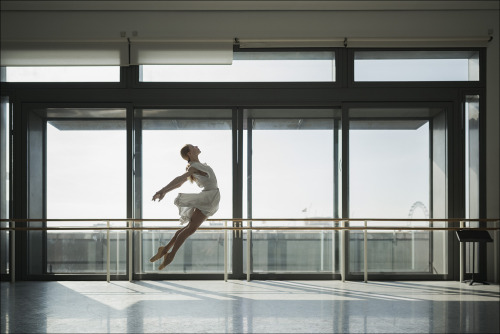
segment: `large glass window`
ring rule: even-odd
[[[76,226],[89,227],[106,226],[105,218],[114,218],[123,219],[127,215],[126,158],[126,136],[125,109],[47,109],[45,114],[46,120],[47,194],[46,205],[47,219],[97,219],[89,223],[55,222],[48,223],[47,227],[61,227]],[[111,257],[111,270],[113,274],[126,273],[125,231],[111,231],[110,244],[107,243],[106,231],[101,230],[89,231],[47,231],[47,273],[102,273],[106,271],[106,254],[109,246]],[[111,226],[124,226],[125,223],[112,223]]]
[[[16,233],[19,247],[26,245],[28,278],[36,279],[45,274],[105,274],[107,252],[111,251],[111,274],[131,273],[138,279],[171,274],[200,274],[201,278],[221,277],[224,267],[224,232],[199,230],[184,243],[174,262],[162,271],[148,259],[180,229],[178,209],[173,202],[178,192],[200,192],[197,186],[188,182],[158,202],[151,201],[153,194],[185,170],[186,162],[180,157],[179,148],[188,143],[201,147],[201,160],[212,166],[217,175],[222,199],[215,219],[254,218],[253,227],[271,227],[272,230],[230,231],[230,270],[238,279],[248,271],[256,277],[301,277],[302,272],[319,278],[338,273],[344,258],[348,276],[359,277],[363,269],[363,231],[323,231],[312,228],[335,227],[341,224],[320,219],[343,218],[388,218],[372,225],[402,226],[396,230],[368,230],[368,269],[373,276],[403,275],[425,277],[456,277],[452,267],[454,234],[449,231],[411,231],[410,227],[450,227],[447,223],[429,222],[463,211],[468,218],[480,217],[479,161],[481,157],[479,101],[485,86],[478,67],[485,50],[335,49],[237,49],[232,65],[186,65],[113,67],[110,76],[106,67],[76,67],[62,76],[63,67],[5,67],[2,72],[2,87],[17,97],[11,111],[7,99],[3,99],[0,137],[2,186],[0,196],[3,218],[14,215],[38,220],[28,227],[78,227],[73,231],[33,231]],[[105,232],[95,228],[107,226],[105,218],[155,219],[159,221],[133,224],[145,230],[112,231],[109,243]],[[9,232],[1,232],[0,273],[7,274]],[[84,85],[58,84],[63,93],[53,91],[49,82],[120,82],[120,72],[129,82],[112,86],[90,83]],[[30,85],[17,85],[10,82],[40,82],[44,97]],[[203,227],[222,227],[224,222],[206,221]],[[401,218],[422,218],[422,222],[405,222]],[[9,111],[13,116],[13,133],[9,127]],[[88,219],[83,223],[70,222],[69,218]],[[8,163],[9,155],[13,155],[15,170]],[[285,230],[281,228],[298,227],[310,230]],[[116,227],[127,226],[126,222],[110,224]],[[370,92],[360,87],[370,83]],[[10,176],[19,187],[10,186]],[[44,223],[45,218],[62,221]],[[335,63],[348,65],[340,70]],[[9,199],[9,190],[16,200]],[[169,227],[169,231],[154,228]]]
[[[187,163],[180,155],[180,149],[186,144],[196,145],[201,149],[200,161],[211,166],[216,174],[221,196],[221,200],[218,211],[211,219],[232,218],[232,109],[139,109],[135,111],[138,137],[142,136],[142,219],[175,219],[177,222],[149,222],[144,224],[147,228],[156,226],[180,228],[178,208],[173,203],[178,193],[197,193],[202,190],[194,183],[186,182],[182,187],[171,192],[160,202],[151,200],[154,194],[176,177],[184,173]],[[138,243],[136,250],[136,257],[140,273],[220,273],[224,272],[224,231],[200,231],[189,237],[179,250],[173,262],[161,272],[156,269],[162,262],[149,263],[149,258],[157,252],[158,247],[166,245],[176,231],[152,230],[136,234]],[[203,223],[202,227],[223,226],[222,222],[208,222]]]
[[[479,81],[479,52],[475,51],[358,51],[354,53],[354,80],[358,82],[381,82],[400,81],[404,82],[417,81]]]
[[[437,158],[432,158],[435,150],[431,141],[434,137],[437,145],[440,141],[438,132],[441,128],[437,119],[442,113],[440,109],[368,108],[350,109],[349,135],[349,213],[351,218],[389,218],[395,221],[369,223],[379,226],[394,226],[429,227],[429,222],[411,222],[397,221],[400,218],[432,218],[433,214],[431,201],[433,188],[433,182],[438,183],[439,175],[435,175],[435,182],[431,177],[433,171],[430,166],[439,163]],[[432,236],[428,231],[380,231],[370,230],[368,238],[368,270],[372,272],[405,272],[409,271],[427,273],[431,272],[432,258],[431,250]],[[363,231],[349,231],[349,258],[350,272],[363,272]],[[436,199],[441,206],[446,205],[442,197]],[[445,252],[444,244],[440,244],[439,253]],[[360,226],[364,223],[351,223],[351,226]],[[436,185],[436,190],[441,191],[440,186]],[[445,270],[440,266],[439,271]]]
[[[335,64],[335,53],[331,51],[299,52],[281,52],[235,52],[233,61],[231,65],[148,65],[140,66],[140,80],[144,82],[332,82],[336,81]]]
[[[299,219],[324,218],[333,218],[338,216],[338,185],[335,178],[335,171],[338,165],[338,135],[340,119],[340,110],[328,109],[322,110],[286,109],[276,110],[250,109],[245,111],[247,123],[247,137],[251,144],[251,151],[247,151],[249,162],[245,179],[251,180],[246,188],[247,200],[251,207],[247,214],[254,219],[262,218],[264,221],[254,221],[253,226],[309,227],[314,226],[332,226],[332,222],[310,221],[303,221]],[[277,272],[333,272],[334,268],[335,253],[338,249],[337,233],[330,231],[311,231],[263,230],[252,232],[252,271],[256,273]],[[265,221],[266,218],[292,218],[295,220],[281,222]]]

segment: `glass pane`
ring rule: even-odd
[[[405,82],[410,81],[479,81],[479,53],[476,51],[365,51],[355,52],[354,69],[354,80],[358,82],[369,81],[401,81]]]
[[[179,211],[174,201],[178,193],[198,193],[202,190],[194,183],[186,182],[180,188],[168,193],[161,202],[151,200],[154,194],[176,177],[184,173],[187,163],[180,155],[180,150],[186,143],[198,146],[201,151],[199,158],[201,162],[208,164],[215,172],[221,197],[219,209],[210,219],[232,218],[232,110],[197,109],[193,110],[184,110],[167,109],[161,110],[145,109],[136,111],[136,124],[141,124],[142,148],[142,217],[146,219],[174,219],[176,222],[149,222],[143,226],[181,228],[179,220]],[[148,260],[157,252],[158,247],[166,245],[174,236],[175,230],[169,231],[143,231],[139,238],[141,247],[137,250],[140,273],[222,273],[224,269],[224,232],[199,230],[188,238],[178,251],[173,262],[162,271],[158,271],[161,260],[152,263]],[[224,222],[203,222],[202,227],[222,227]]]
[[[48,222],[47,227],[58,226],[106,227],[105,218],[125,218],[127,213],[126,206],[126,132],[125,109],[50,109],[46,111],[47,117],[46,129],[47,133],[47,219],[96,219],[95,222],[82,223],[68,222]],[[126,233],[122,231],[110,231],[110,245],[108,245],[105,230],[89,230],[85,231],[48,231],[47,236],[47,273],[104,273],[106,269],[106,261],[107,247],[111,249],[111,274],[124,274],[126,270]],[[126,226],[121,223],[111,223],[111,226]]]
[[[0,219],[9,219],[10,214],[9,210],[10,206],[10,116],[9,99],[6,97],[1,97],[0,130],[0,209]],[[9,231],[0,231],[0,274],[9,274]],[[9,227],[9,222],[1,222],[1,227]]]
[[[251,214],[254,219],[264,219],[253,223],[254,227],[289,227],[332,226],[332,222],[310,221],[303,221],[299,219],[324,218],[333,218],[339,214],[335,202],[336,186],[334,169],[338,164],[334,160],[337,143],[334,134],[338,127],[340,118],[338,110],[246,110],[248,127],[251,132],[251,170],[246,171],[246,178],[252,181],[244,188],[247,194],[251,186]],[[257,273],[280,272],[332,272],[334,256],[338,249],[338,240],[336,231],[307,231],[263,230],[252,232],[252,271]],[[265,221],[266,218],[294,218],[300,221],[277,222]],[[246,231],[244,237],[244,268],[246,272]],[[301,113],[303,118],[294,118]]]
[[[466,96],[465,111],[465,176],[466,180],[465,185],[465,194],[466,198],[465,213],[466,218],[471,219],[480,218],[479,203],[479,152],[480,148],[479,143],[479,95]],[[473,245],[470,243],[466,243],[466,254],[469,254],[466,268],[466,273],[478,272],[478,265],[479,261],[478,257],[479,253],[477,245]],[[473,272],[471,253],[472,247],[476,247],[475,252],[475,267]],[[479,222],[469,222],[465,226],[474,227],[479,227]]]
[[[140,66],[141,72],[140,81],[145,82],[335,82],[335,53],[330,51],[319,51],[317,52],[240,52],[234,53],[233,63],[229,65],[148,65]]]
[[[466,175],[466,218],[479,218],[479,115],[479,95],[466,96],[465,113],[465,129],[466,169],[465,167]]]
[[[427,117],[432,111],[406,110],[386,110],[385,115],[395,114],[408,118],[393,119],[379,116],[384,115],[383,111],[366,109],[350,111],[351,116],[372,114],[372,119],[351,119],[349,135],[349,170],[350,218],[419,218],[423,219],[431,217],[430,204],[430,140],[431,122],[429,118],[412,119],[408,116],[420,113]],[[429,272],[430,236],[429,231],[383,231],[369,230],[368,239],[368,270],[372,272]],[[349,265],[351,272],[362,272],[364,267],[364,231],[350,231]],[[428,222],[399,222],[369,222],[376,226],[429,226]],[[351,226],[360,226],[364,223],[351,223]]]
[[[6,81],[9,82],[120,82],[120,66],[55,66],[53,67],[6,67]]]

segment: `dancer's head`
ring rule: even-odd
[[[185,167],[187,171],[190,167],[190,163],[194,158],[196,161],[198,156],[201,152],[197,146],[194,146],[190,144],[185,144],[187,145],[183,146],[180,152],[182,158],[186,160],[189,164]],[[191,183],[192,183],[196,180],[195,179],[193,175],[191,175],[188,177]]]
[[[189,162],[192,160],[197,159],[198,156],[201,152],[199,148],[190,144],[185,144],[187,145],[183,146],[180,152],[182,158],[187,161]]]
[[[187,144],[186,145],[182,147],[180,151],[181,157],[185,160],[189,162],[190,159],[188,153],[191,151],[189,146],[191,145]]]

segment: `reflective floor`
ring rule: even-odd
[[[330,333],[334,332],[391,333],[499,333],[500,293],[498,285],[469,285],[457,282],[383,282],[297,281],[140,281],[136,282],[116,281],[111,282],[66,281],[62,282],[1,282],[1,333],[82,333],[86,332],[137,333],[199,333]]]

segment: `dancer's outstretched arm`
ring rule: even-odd
[[[190,167],[187,172],[175,178],[168,184],[160,190],[155,193],[152,200],[155,201],[157,198],[160,202],[166,194],[167,193],[181,186],[187,181],[188,177],[195,173],[200,174],[206,175],[206,173],[200,171],[195,168],[191,167]]]
[[[155,193],[152,200],[155,201],[157,198],[160,202],[166,194],[167,193],[181,186],[186,182],[188,177],[193,173],[189,171],[175,178],[168,184],[160,190]]]

